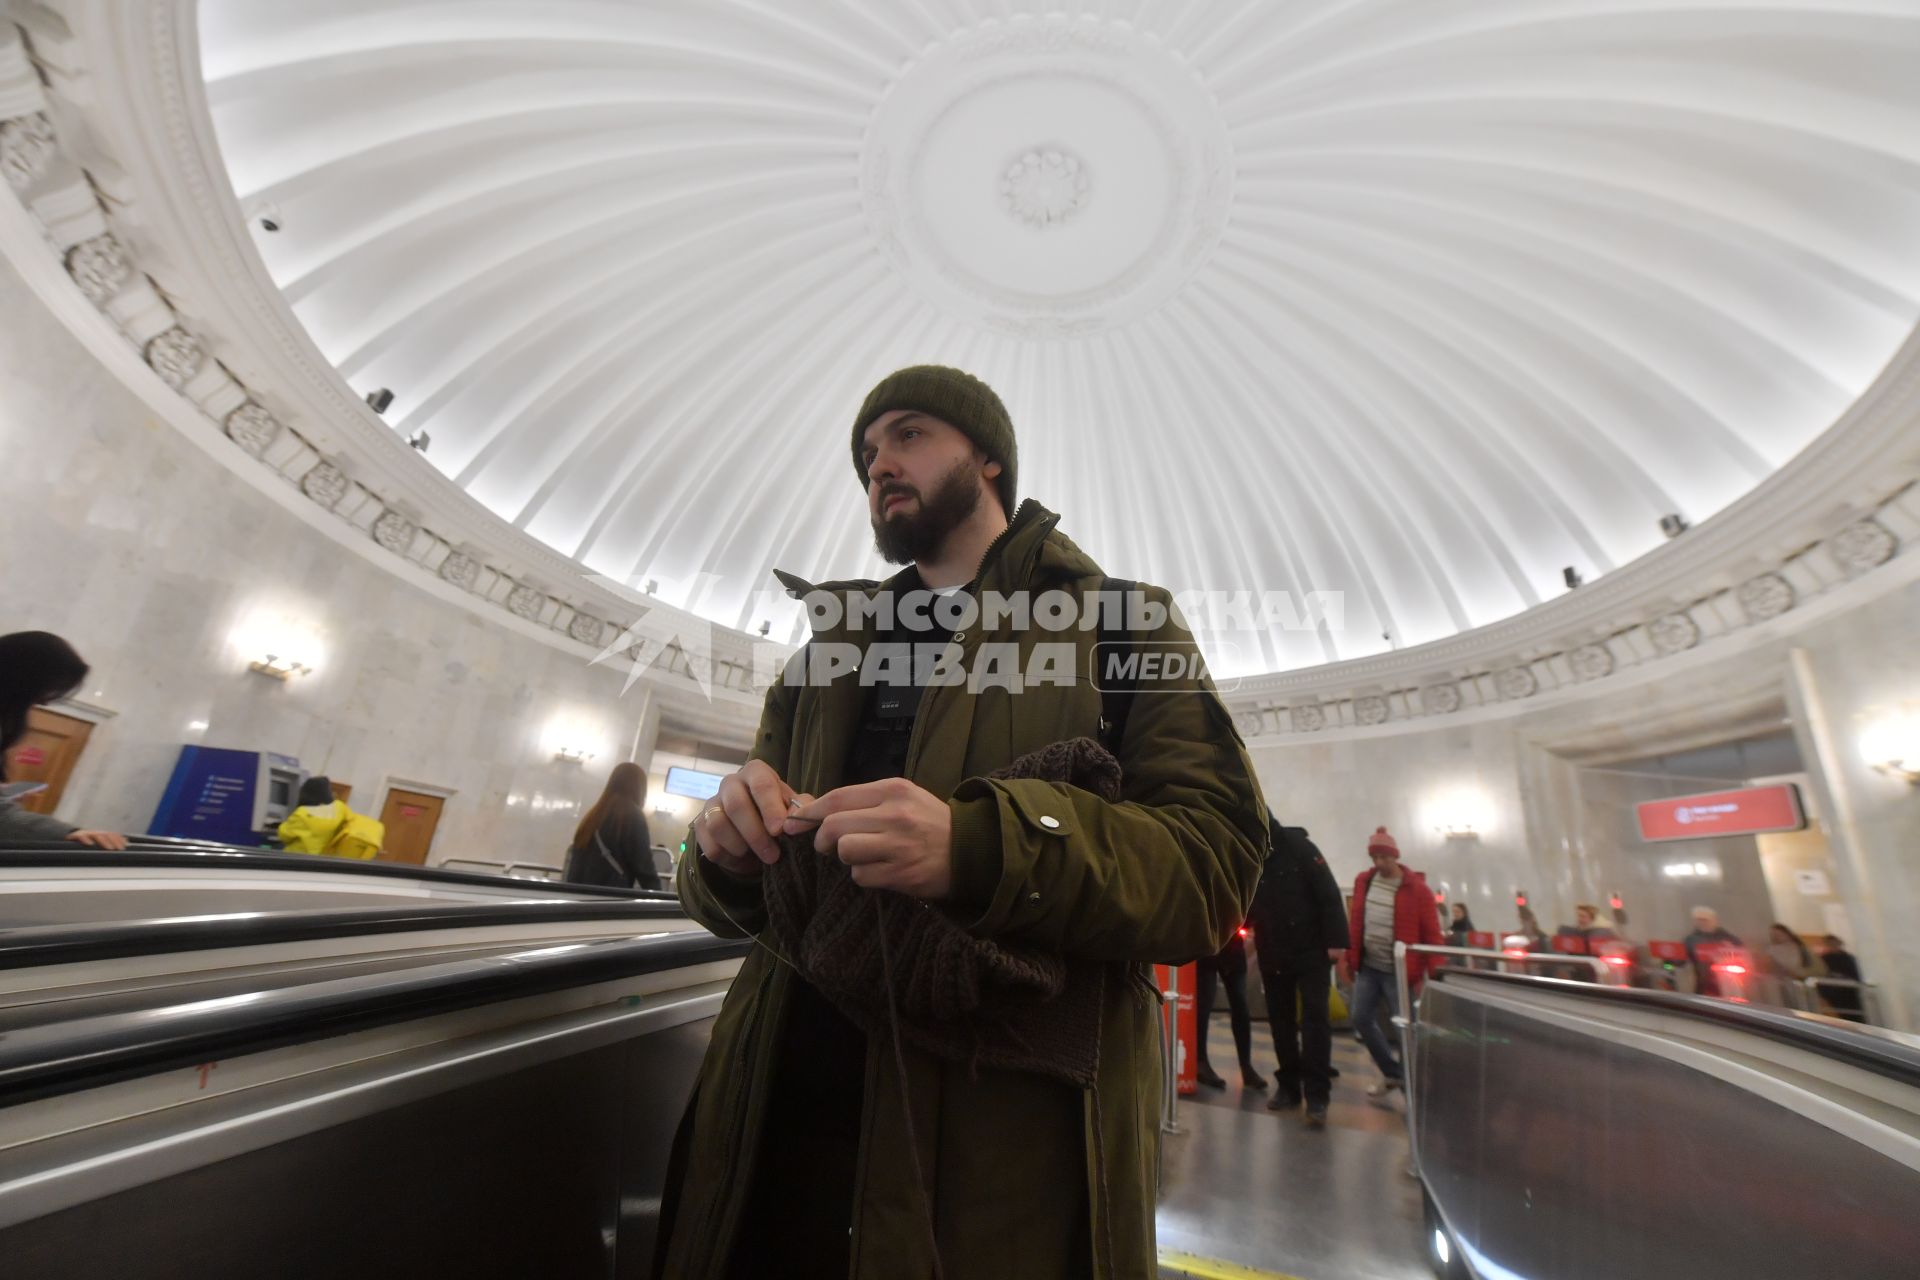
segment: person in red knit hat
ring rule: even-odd
[[[1370,1099],[1383,1106],[1391,1092],[1403,1088],[1403,1068],[1377,1018],[1382,1001],[1393,1016],[1400,1016],[1393,954],[1394,943],[1444,944],[1435,901],[1422,874],[1402,867],[1396,839],[1382,825],[1367,842],[1371,866],[1357,876],[1349,909],[1349,946],[1345,963],[1353,974],[1352,1024],[1384,1078],[1367,1091]],[[1416,995],[1427,971],[1426,957],[1408,956],[1409,990]]]

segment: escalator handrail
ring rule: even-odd
[[[751,940],[722,939],[704,931],[685,931],[628,939],[568,944],[380,974],[365,975],[260,992],[53,1023],[0,1035],[0,1109],[144,1076],[490,1004],[744,956],[752,946]]]
[[[1466,980],[1544,989],[1576,998],[1658,1009],[1734,1028],[1856,1066],[1920,1088],[1920,1049],[1891,1033],[1802,1012],[1756,1006],[1686,993],[1604,985],[1443,965],[1428,976],[1449,981]]]
[[[0,970],[15,969],[237,947],[264,946],[343,937],[434,930],[602,921],[686,920],[676,901],[565,901],[532,899],[477,903],[411,903],[404,906],[220,913],[107,922],[87,922],[0,929]]]
[[[381,877],[496,888],[506,886],[522,891],[536,891],[544,887],[569,894],[621,899],[676,901],[676,895],[666,890],[627,889],[454,871],[408,864],[270,851],[218,845],[178,845],[163,849],[131,848],[122,852],[79,848],[66,841],[41,842],[13,840],[0,847],[0,870],[13,867],[89,868],[205,868],[212,866],[250,870],[311,872]]]

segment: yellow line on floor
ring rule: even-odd
[[[1176,1276],[1191,1277],[1195,1280],[1299,1280],[1299,1278],[1283,1273],[1249,1267],[1239,1264],[1163,1248],[1159,1250],[1158,1261],[1164,1278],[1169,1273]]]

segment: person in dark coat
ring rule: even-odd
[[[1252,1037],[1250,1008],[1246,991],[1247,961],[1243,933],[1237,930],[1224,949],[1215,955],[1196,962],[1197,1082],[1210,1088],[1225,1089],[1225,1080],[1214,1071],[1208,1059],[1208,1032],[1217,982],[1226,986],[1230,1011],[1230,1020],[1244,1087],[1264,1091],[1268,1084],[1251,1059]]]
[[[623,888],[661,889],[661,882],[653,863],[649,830],[643,811],[646,788],[646,773],[637,763],[623,762],[612,770],[603,794],[582,818],[567,857],[564,878],[567,883]]]
[[[1279,1067],[1277,1090],[1267,1105],[1274,1110],[1291,1109],[1305,1101],[1305,1123],[1310,1127],[1323,1127],[1331,1088],[1331,1036],[1328,1010],[1331,966],[1349,948],[1349,928],[1340,886],[1304,828],[1283,826],[1269,813],[1270,853],[1249,912]]]
[[[1743,947],[1741,939],[1721,925],[1717,911],[1709,907],[1695,906],[1691,913],[1693,928],[1683,941],[1695,975],[1695,992],[1704,996],[1717,997],[1723,994],[1719,976],[1713,969],[1711,954]]]
[[[1451,918],[1448,929],[1449,945],[1463,948],[1471,946],[1470,935],[1475,931],[1469,910],[1465,904],[1457,902],[1451,906]]]
[[[1821,941],[1821,958],[1830,977],[1853,983],[1864,983],[1857,959],[1846,947],[1844,941],[1836,935],[1828,934]],[[1821,998],[1838,1018],[1862,1024],[1867,1021],[1858,987],[1843,986],[1833,983],[1820,983],[1818,989]]]

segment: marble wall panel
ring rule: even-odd
[[[432,856],[559,864],[576,820],[632,738],[642,693],[621,696],[622,676],[470,615],[347,552],[235,477],[151,415],[76,343],[5,264],[0,263],[0,311],[8,340],[0,349],[0,456],[0,632],[44,628],[69,637],[94,668],[83,698],[117,713],[97,730],[63,800],[61,816],[90,825],[144,831],[183,743],[281,751],[354,787],[353,805],[378,813],[390,777],[453,788]],[[231,635],[262,612],[284,615],[315,635],[324,651],[313,674],[284,684],[249,672]],[[571,719],[599,758],[585,767],[555,762],[548,726],[557,715]]]

